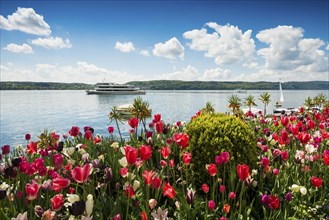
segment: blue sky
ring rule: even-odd
[[[1,59],[1,81],[38,81],[95,83],[103,80],[121,83],[137,80],[177,79],[183,80],[224,81],[290,81],[329,80],[328,66],[329,38],[329,1],[304,0],[298,1],[249,1],[245,0],[235,1],[137,1],[54,1],[16,1],[2,0],[0,9]]]

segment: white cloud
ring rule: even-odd
[[[171,73],[168,73],[157,76],[159,80],[183,80],[188,81],[197,80],[198,76],[198,70],[194,67],[190,65],[187,66],[187,67],[180,69],[182,70],[177,70]]]
[[[135,48],[132,42],[126,42],[122,43],[118,41],[117,41],[115,46],[115,50],[116,49],[120,51],[125,53],[129,53],[135,51]]]
[[[18,45],[13,43],[9,43],[11,44],[5,45],[7,46],[2,49],[15,53],[19,53],[30,54],[34,53],[32,47],[27,44]]]
[[[325,52],[319,48],[325,44],[322,40],[309,38],[309,39],[302,38],[304,31],[302,28],[290,26],[279,26],[277,27],[260,31],[256,36],[260,41],[269,45],[268,47],[258,50],[257,54],[265,59],[265,68],[270,70],[293,71],[309,73],[322,72],[328,71],[328,57],[325,56]]]
[[[139,53],[140,54],[144,56],[150,56],[149,52],[146,50],[143,50],[139,51]]]
[[[15,65],[11,66],[7,65],[1,65],[1,81],[27,81],[50,82],[77,82],[93,84],[105,80],[110,82],[123,83],[130,81],[139,80],[145,79],[145,76],[140,75],[132,75],[125,72],[111,70],[104,68],[99,67],[93,64],[88,63],[84,61],[78,61],[73,65],[69,65],[63,66],[56,64],[57,65],[45,64],[36,64],[33,68],[29,69],[23,69],[15,67]]]
[[[210,22],[206,24],[206,26],[216,31],[212,33],[208,33],[206,28],[202,28],[199,30],[195,29],[195,30],[188,31],[183,34],[184,38],[192,40],[189,45],[192,50],[201,51],[205,51],[205,57],[215,58],[215,63],[219,65],[224,64],[241,63],[246,64],[247,67],[249,63],[253,63],[253,57],[255,50],[255,45],[254,41],[251,37],[252,30],[248,30],[243,33],[237,26],[233,26],[228,24],[224,26],[218,24],[214,22]],[[250,65],[255,67],[255,64]]]
[[[161,80],[174,80],[195,81],[193,80],[202,81],[216,81],[220,80],[220,81],[224,80],[228,80],[231,75],[231,71],[227,69],[216,68],[214,69],[206,69],[202,72],[204,73],[199,74],[200,71],[195,67],[194,67],[190,65],[178,70],[174,67],[174,71],[170,73],[167,73],[157,76],[157,79]]]
[[[177,38],[174,37],[163,43],[158,43],[154,45],[153,51],[153,55],[170,59],[175,59],[178,57],[181,59],[185,58],[184,57],[184,48],[181,44],[177,39]]]
[[[37,35],[42,35],[47,36],[51,34],[50,26],[45,22],[43,16],[36,13],[33,8],[18,8],[16,12],[15,11],[12,15],[8,15],[7,18],[6,18],[1,15],[0,16],[0,27],[1,29],[10,30],[18,30],[27,33]]]
[[[328,42],[326,49],[327,50],[329,51],[329,44]]]
[[[63,40],[62,38],[58,37],[49,37],[47,38],[39,38],[32,40],[32,44],[43,47],[49,49],[54,49],[71,48],[72,46],[72,45],[69,40],[70,39]]]
[[[205,69],[202,77],[200,78],[199,79],[203,81],[220,81],[229,79],[230,75],[231,75],[231,71],[227,69],[216,68],[214,69]]]

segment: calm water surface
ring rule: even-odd
[[[24,147],[26,143],[24,138],[26,133],[30,133],[33,141],[37,141],[37,136],[45,129],[58,133],[63,134],[68,132],[72,126],[79,126],[82,130],[84,126],[90,126],[95,129],[95,133],[103,135],[107,135],[107,128],[109,124],[108,114],[113,106],[118,106],[124,104],[132,103],[136,96],[126,95],[119,96],[103,95],[87,95],[83,90],[66,91],[0,91],[1,96],[0,147],[8,143],[12,147],[22,144]],[[217,112],[228,112],[228,98],[233,94],[232,91],[224,91],[149,91],[141,97],[150,103],[152,110],[152,114],[160,113],[163,120],[167,123],[172,123],[178,121],[189,121],[191,117],[209,101],[213,104]],[[304,101],[308,96],[313,97],[321,93],[329,97],[329,92],[326,90],[310,90],[300,91],[291,90],[284,91],[285,103],[285,107],[298,107],[302,105]],[[264,91],[254,90],[256,91],[248,91],[244,94],[241,93],[237,94],[242,99],[250,94],[255,96],[258,107],[262,109],[264,105],[257,99]],[[272,103],[267,109],[268,114],[272,112],[274,103],[279,99],[279,91],[270,91]],[[125,124],[120,127],[127,134],[129,126]]]

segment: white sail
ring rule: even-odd
[[[279,83],[280,93],[280,99],[281,105],[284,101],[283,93],[282,89],[281,82]]]

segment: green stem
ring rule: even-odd
[[[120,138],[122,144],[123,142],[123,141],[121,133],[117,119],[115,119],[116,124]]]

